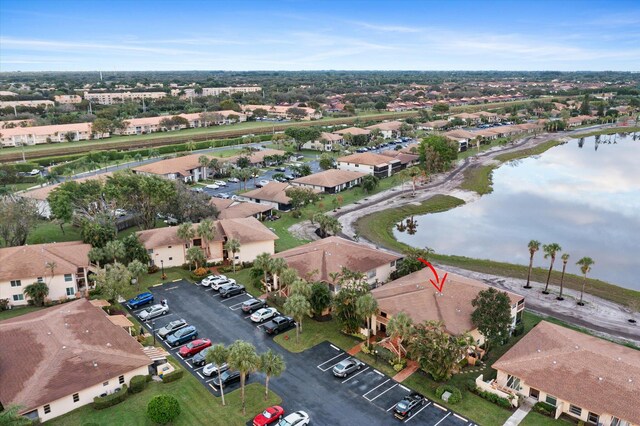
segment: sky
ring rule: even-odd
[[[138,0],[132,1],[0,0],[0,71],[234,70],[557,70],[561,71],[594,70],[640,71],[640,0],[584,1],[572,0],[454,1],[409,0],[367,1],[294,0],[284,1],[192,1]]]

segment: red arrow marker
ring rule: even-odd
[[[445,282],[448,275],[446,272],[441,281],[438,274],[434,267],[427,261],[421,258],[418,258],[419,261],[423,263],[431,269],[436,278],[436,282],[433,281],[433,279],[430,279],[430,283],[436,288],[438,292],[442,292],[443,287]]]

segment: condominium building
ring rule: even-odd
[[[168,95],[164,92],[128,92],[98,92],[94,93],[84,92],[84,98],[92,102],[105,105],[110,105],[116,103],[122,103],[126,101],[139,101],[143,99],[159,99]]]

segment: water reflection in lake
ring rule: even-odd
[[[557,242],[571,257],[566,271],[572,273],[580,273],[575,263],[580,257],[589,256],[596,261],[589,276],[634,289],[640,290],[640,214],[640,135],[605,135],[574,140],[552,149],[541,155],[513,162],[493,171],[493,192],[476,201],[447,212],[411,217],[414,233],[394,231],[396,239],[416,247],[428,246],[443,254],[454,254],[477,258],[528,264],[527,243],[533,238],[545,243]],[[538,252],[533,263],[537,266],[548,267],[548,261]],[[408,230],[406,219],[401,227]]]

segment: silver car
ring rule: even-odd
[[[335,366],[334,366],[332,371],[334,376],[343,378],[355,371],[360,369],[364,364],[356,358],[351,357],[342,361]]]
[[[168,305],[156,304],[144,310],[137,315],[141,320],[145,321],[164,315],[168,313],[169,309]]]
[[[159,329],[157,333],[159,337],[164,338],[169,334],[172,333],[177,330],[185,327],[188,325],[186,321],[187,320],[181,319],[173,321],[170,322],[170,323],[163,327]]]
[[[218,366],[214,363],[209,363],[203,368],[202,372],[204,376],[210,377],[215,374],[217,375],[218,373]],[[221,374],[222,373],[228,370],[229,368],[227,363],[223,363],[219,368]]]

